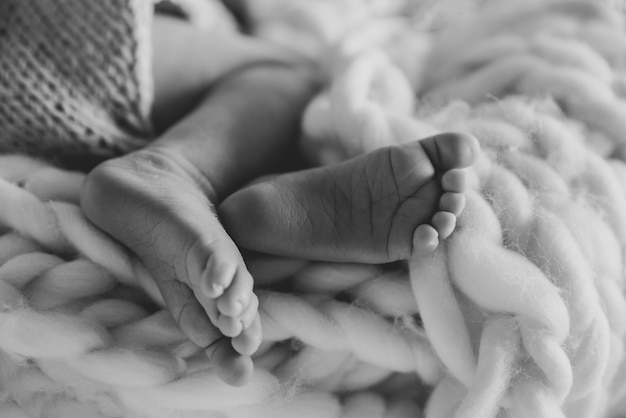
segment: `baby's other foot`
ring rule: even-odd
[[[480,145],[474,137],[462,134],[447,133],[396,146],[382,148],[335,165],[280,175],[270,180],[252,185],[238,191],[225,200],[219,208],[220,217],[232,237],[239,246],[266,253],[332,261],[383,263],[409,258],[415,246],[434,249],[438,244],[438,240],[447,238],[454,231],[457,216],[462,212],[465,202],[466,174],[464,169],[475,162]]]
[[[185,162],[155,151],[140,151],[102,164],[90,173],[83,186],[81,200],[82,209],[90,220],[131,249],[142,261],[155,278],[167,307],[183,331],[193,342],[202,347],[208,347],[207,354],[216,358],[217,368],[224,380],[232,384],[243,384],[250,376],[252,365],[249,357],[258,347],[261,341],[261,330],[257,312],[258,300],[253,291],[253,281],[237,248],[219,222],[211,205],[208,186]],[[223,336],[232,338],[229,348],[223,344]]]

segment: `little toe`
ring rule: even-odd
[[[161,284],[161,291],[165,301],[183,333],[198,346],[205,347],[213,343],[222,336],[209,319],[207,309],[195,296],[190,288],[180,282],[173,281],[166,284]],[[168,285],[168,289],[163,287]]]
[[[426,224],[422,224],[416,228],[413,237],[413,243],[414,251],[423,252],[425,251],[430,252],[434,251],[437,247],[439,243],[438,233],[436,229],[431,225]]]
[[[444,191],[449,192],[457,193],[461,193],[465,191],[467,187],[467,171],[463,169],[452,169],[442,174],[441,180],[441,184]]]
[[[463,168],[468,167],[473,164],[478,156],[480,146],[476,138],[471,135],[459,133],[444,133],[420,140],[423,147],[428,154],[430,159],[439,172],[458,168]]]
[[[222,334],[232,338],[240,335],[244,331],[251,326],[258,314],[259,301],[256,295],[252,294],[248,305],[239,316],[232,316],[220,315],[217,321],[217,326]]]
[[[251,297],[253,293],[253,280],[246,268],[238,268],[231,283],[222,296],[218,298],[217,303],[218,310],[222,315],[236,317],[240,315],[250,303]]]
[[[458,217],[464,209],[466,200],[464,193],[444,193],[441,197],[439,203],[439,210],[451,213]]]
[[[240,335],[231,340],[232,346],[236,352],[245,356],[249,356],[256,352],[262,341],[262,332],[259,314],[256,314],[250,326],[245,329]]]
[[[209,359],[211,359],[216,368],[216,371],[220,379],[231,386],[241,386],[247,383],[251,378],[254,368],[252,360],[248,355],[243,355],[236,351],[232,345],[230,340],[222,338],[218,341],[206,349],[205,353]]]
[[[248,306],[244,310],[237,318],[241,324],[244,330],[250,327],[258,314],[259,302],[257,296],[253,293],[251,297]]]
[[[238,317],[233,317],[222,315],[218,319],[217,326],[223,335],[231,338],[240,335],[243,330],[243,325]]]
[[[443,211],[439,211],[434,214],[432,220],[432,225],[438,233],[440,240],[448,238],[454,230],[456,225],[456,216],[452,213]]]

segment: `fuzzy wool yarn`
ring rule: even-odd
[[[458,219],[456,232],[433,253],[390,265],[340,264],[266,258],[248,260],[255,278],[264,335],[251,383],[238,389],[222,384],[200,349],[184,337],[164,307],[153,282],[143,265],[122,247],[85,220],[76,202],[83,176],[22,156],[0,156],[0,417],[160,418],[257,417],[374,418],[443,417],[621,417],[626,413],[622,400],[626,393],[624,265],[626,245],[626,72],[626,34],[619,4],[588,1],[410,1],[338,0],[296,1],[280,16],[258,11],[257,30],[261,37],[297,31],[293,47],[305,44],[327,78],[327,87],[309,106],[303,119],[303,148],[317,164],[330,164],[383,146],[401,143],[443,131],[467,131],[478,137],[482,148],[479,160],[471,170],[466,209]],[[342,10],[347,18],[331,20],[332,11]]]

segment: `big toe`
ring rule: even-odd
[[[236,352],[244,356],[249,356],[256,352],[262,341],[262,332],[260,319],[258,314],[257,314],[250,325],[239,335],[232,339],[232,346]]]
[[[468,167],[476,161],[480,149],[480,145],[475,137],[471,135],[460,133],[443,133],[430,137],[426,138],[420,141],[422,146],[428,155],[430,160],[438,171],[445,171],[457,168],[463,168]]]

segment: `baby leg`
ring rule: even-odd
[[[445,239],[452,233],[458,216],[464,208],[465,174],[463,169],[474,163],[480,146],[474,137],[460,134],[442,134],[402,145],[383,148],[336,165],[317,168],[278,176],[270,180],[252,185],[238,191],[224,201],[217,211],[224,225],[238,245],[254,250],[273,254],[333,261],[384,263],[409,258],[415,246],[435,248],[439,239]]]

